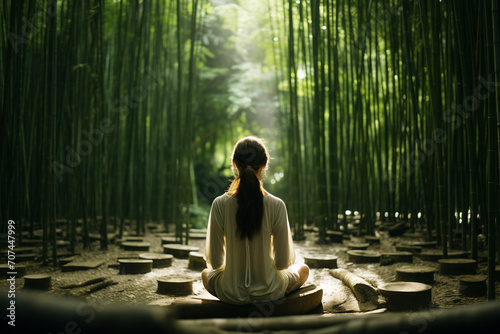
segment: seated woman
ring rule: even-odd
[[[303,285],[308,278],[309,268],[304,264],[294,264],[295,256],[286,207],[283,201],[264,190],[260,178],[269,161],[269,154],[262,140],[256,137],[246,137],[237,142],[233,151],[232,160],[236,175],[227,193],[216,198],[212,205],[208,226],[205,255],[208,268],[202,272],[202,280],[205,287],[210,293],[224,302],[234,304],[245,304],[279,299]]]

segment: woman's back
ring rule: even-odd
[[[241,239],[237,234],[236,213],[238,209],[237,198],[225,194],[215,199],[213,203],[209,222],[206,249],[207,264],[214,269],[220,269],[224,271],[214,282],[215,293],[223,301],[238,304],[244,304],[256,301],[275,300],[284,296],[288,280],[282,276],[287,274],[282,271],[292,264],[295,258],[292,239],[288,221],[286,206],[282,200],[270,194],[263,198],[264,210],[261,229],[250,239]]]

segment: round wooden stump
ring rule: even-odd
[[[143,253],[139,255],[139,259],[152,260],[152,267],[155,268],[163,268],[170,267],[172,263],[173,256],[171,254],[149,253]]]
[[[391,311],[412,311],[426,309],[430,308],[432,300],[431,291],[432,287],[426,284],[414,282],[395,282],[391,283],[387,283],[379,286],[379,290],[385,298],[387,302],[387,309]]]
[[[177,242],[175,237],[173,236],[166,236],[161,238],[161,244],[162,246],[166,244],[176,244]]]
[[[123,242],[144,242],[144,238],[143,237],[131,236],[126,236],[124,237],[123,238]]]
[[[24,288],[43,290],[47,290],[50,288],[51,284],[51,275],[49,274],[32,274],[28,275],[24,275]]]
[[[196,232],[194,233],[190,233],[189,235],[189,239],[198,239],[203,240],[201,239],[206,239],[206,233]]]
[[[475,297],[486,296],[487,292],[487,288],[486,281],[487,277],[483,275],[463,275],[458,277],[460,283],[459,286],[459,292],[466,296]]]
[[[349,250],[366,250],[369,246],[369,244],[367,243],[348,243],[347,246]]]
[[[320,255],[316,256],[305,256],[304,258],[305,264],[309,266],[311,268],[325,268],[334,269],[338,268],[337,263],[337,259],[339,258],[335,256],[323,255]]]
[[[350,250],[348,251],[347,252],[349,261],[355,263],[378,263],[380,260],[380,253],[371,251],[357,250]]]
[[[188,268],[192,270],[200,270],[200,271],[206,268],[206,262],[204,258],[202,257],[205,255],[199,252],[190,252],[188,256],[189,260],[188,264]]]
[[[413,261],[413,254],[410,252],[382,252],[381,255],[380,260],[380,264],[383,265],[389,265],[398,262],[407,262],[412,263]]]
[[[408,252],[415,253],[413,254],[419,253],[422,251],[422,247],[417,246],[405,245],[396,245],[396,250],[399,251],[404,252]]]
[[[436,248],[437,244],[436,241],[414,241],[416,242],[412,242],[405,244],[407,245],[417,247],[432,249]]]
[[[152,260],[140,259],[119,259],[118,261],[120,265],[119,272],[121,274],[143,274],[151,272],[152,268],[153,262]]]
[[[343,232],[339,231],[327,231],[326,233],[332,243],[342,243],[344,238],[343,237]]]
[[[177,258],[183,259],[187,259],[189,257],[189,253],[192,252],[196,252],[200,249],[198,247],[194,247],[186,245],[176,244],[166,244],[168,245],[163,245],[164,253],[166,254],[170,254]]]
[[[436,270],[434,268],[422,266],[404,266],[396,269],[396,281],[418,282],[428,284],[433,284],[434,280],[434,274]]]
[[[443,259],[443,254],[441,250],[425,250],[427,251],[423,251],[417,256],[422,260],[427,261],[436,262],[441,259]],[[462,258],[468,256],[468,252],[458,251],[449,251],[447,257],[448,258]]]
[[[176,295],[190,295],[193,291],[193,279],[180,278],[162,277],[157,279],[157,283],[158,281],[157,293],[161,294]]]
[[[16,265],[14,269],[12,271],[9,266],[6,262],[5,264],[0,264],[0,277],[5,278],[10,278],[11,276],[15,276],[16,278],[20,278],[24,276],[26,273],[26,266],[22,265]],[[14,272],[17,274],[8,274],[11,273]]]
[[[77,257],[76,256],[72,256],[70,257],[66,257],[59,259],[59,262],[58,262],[60,266],[62,266],[66,264],[76,260]]]
[[[472,275],[476,273],[477,265],[477,261],[472,259],[451,258],[438,260],[439,266],[439,273],[442,275],[459,275],[468,274]]]
[[[380,238],[375,236],[365,236],[365,242],[370,244],[371,245],[380,245]]]
[[[150,243],[146,242],[123,242],[122,244],[122,248],[126,251],[149,251],[150,245]]]

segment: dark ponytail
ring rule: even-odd
[[[246,238],[250,239],[261,230],[264,209],[263,202],[264,192],[261,181],[257,175],[258,171],[267,165],[269,159],[267,150],[262,141],[256,137],[247,137],[242,139],[235,145],[232,158],[233,162],[236,166],[238,174],[231,184],[228,193],[236,197],[238,202],[238,209],[236,214],[237,232],[238,236],[242,239]]]

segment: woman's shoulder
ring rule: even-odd
[[[227,202],[232,200],[236,200],[235,198],[227,193],[225,193],[217,197],[213,200],[213,204],[211,205],[222,205]]]
[[[268,191],[266,196],[264,196],[265,201],[266,201],[272,205],[279,206],[285,206],[285,205],[284,201],[280,198],[271,194]]]

